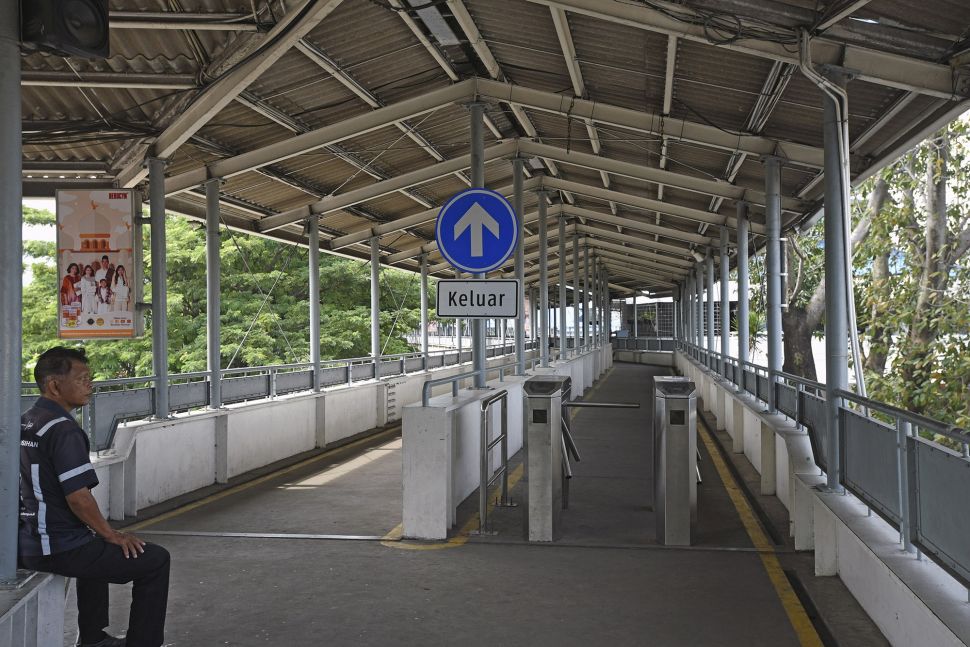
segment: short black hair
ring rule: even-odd
[[[42,393],[46,391],[46,379],[53,376],[64,376],[70,373],[72,366],[72,362],[77,361],[88,364],[84,348],[80,349],[57,346],[47,350],[39,356],[34,371],[34,379]]]

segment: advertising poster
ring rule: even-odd
[[[135,209],[140,199],[133,190],[58,190],[56,199],[59,324],[59,337],[73,339],[131,338],[142,334],[141,315],[136,316],[142,270],[140,250],[136,244],[137,229],[134,224]]]

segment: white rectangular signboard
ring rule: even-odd
[[[520,315],[518,311],[519,281],[512,279],[474,279],[470,280],[439,280],[437,284],[437,316],[444,318],[516,318]]]
[[[141,230],[134,224],[134,216],[140,205],[140,197],[131,189],[58,190],[56,199],[57,221],[57,251],[59,299],[59,337],[76,339],[137,337],[141,335],[143,320],[135,305],[140,297],[142,262],[138,237]]]

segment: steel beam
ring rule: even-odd
[[[420,262],[420,274],[421,282],[420,291],[421,327],[421,349],[423,360],[423,366],[424,370],[429,370],[429,305],[428,264],[426,255],[422,255]]]
[[[22,358],[22,282],[16,272],[0,287],[0,583],[12,583],[16,581],[19,511],[21,382]],[[21,202],[21,161],[22,139],[20,121],[21,116],[19,11],[20,3],[16,0],[0,0],[0,204],[3,216],[0,220],[0,256],[11,266],[19,267],[23,256],[23,206]]]
[[[738,277],[738,306],[737,310],[738,328],[738,358],[740,362],[749,362],[749,337],[750,333],[749,310],[749,291],[748,218],[748,204],[740,201],[737,205],[737,218],[738,222],[737,237],[737,260],[736,264]]]
[[[706,282],[706,308],[707,346],[708,350],[712,352],[716,352],[715,337],[715,307],[714,284],[714,263],[711,248],[707,248],[705,256]]]
[[[21,85],[35,87],[61,87],[106,89],[110,88],[148,90],[191,90],[199,88],[198,81],[194,75],[184,74],[161,74],[157,73],[147,74],[85,71],[81,74],[48,70],[31,70],[23,72]]]
[[[781,316],[782,304],[781,281],[780,237],[781,223],[780,206],[778,200],[781,182],[780,173],[781,160],[770,156],[766,161],[765,183],[768,200],[766,217],[768,233],[766,250],[767,296],[767,326],[769,389],[769,412],[776,412],[775,385],[776,375],[782,371],[782,321]]]
[[[566,326],[565,326],[567,306],[566,299],[566,285],[565,281],[566,275],[566,223],[565,218],[561,213],[558,219],[558,228],[559,232],[558,241],[559,277],[558,283],[559,289],[558,305],[559,307],[559,329],[558,333],[560,353],[561,360],[566,357],[568,349],[565,332]]]
[[[165,161],[157,158],[148,159],[150,207],[152,298],[151,308],[152,316],[152,347],[153,369],[155,377],[155,418],[169,418],[168,366],[167,289],[166,234],[164,180]]]
[[[694,232],[687,232],[674,229],[668,226],[659,226],[639,219],[631,215],[615,216],[590,209],[569,205],[562,205],[562,212],[578,219],[606,224],[625,230],[679,240],[696,245],[709,246],[715,243],[714,239]]]
[[[539,321],[540,365],[545,368],[549,366],[549,322],[548,299],[548,266],[547,255],[543,254],[539,256],[540,271],[539,284]],[[546,201],[544,192],[538,192],[539,222],[538,226],[539,244],[540,249],[547,249],[547,224]]]
[[[524,322],[525,317],[524,280],[525,263],[524,256],[524,182],[523,182],[525,159],[520,157],[516,157],[512,159],[513,173],[513,204],[519,232],[517,238],[514,256],[515,260],[514,265],[515,277],[519,284],[518,289],[518,302],[517,306],[518,316],[515,320],[515,350],[517,375],[525,375],[524,340],[525,329]]]
[[[219,199],[221,179],[213,178],[205,183],[206,201],[206,270],[207,298],[206,306],[207,340],[207,370],[209,374],[209,409],[217,409],[222,406],[221,389],[221,299],[220,206]]]
[[[813,39],[811,65],[816,66],[838,66],[853,72],[859,80],[942,98],[951,99],[956,94],[965,94],[966,88],[959,92],[955,86],[951,68],[947,65],[858,46],[826,38],[817,37]],[[712,45],[707,27],[699,19],[694,23],[672,17],[663,11],[664,7],[622,3],[603,3],[596,0],[528,0],[537,4],[554,7],[645,30],[675,36],[707,45]],[[755,56],[798,65],[798,52],[788,44],[767,39],[728,39],[714,46]],[[790,29],[780,28],[780,35],[793,35]],[[671,4],[674,9],[683,12],[683,6]]]
[[[375,379],[380,379],[381,349],[380,318],[380,261],[379,238],[375,237],[370,240],[371,252],[370,262],[371,266],[370,288],[371,294],[371,355],[374,361],[375,369]]]
[[[318,392],[321,388],[321,349],[320,326],[321,322],[320,307],[320,265],[319,216],[311,216],[307,221],[308,233],[308,253],[309,295],[310,305],[309,316],[310,338],[310,356],[313,373],[313,390]],[[352,381],[352,375],[348,374],[348,382]]]
[[[471,184],[472,188],[485,188],[485,154],[483,125],[483,119],[485,104],[476,100],[468,105],[470,117],[470,157],[469,164],[470,168]],[[484,389],[486,385],[486,341],[485,320],[480,318],[472,319],[473,355],[473,368],[475,372],[474,383],[476,389]],[[485,273],[477,273],[472,276],[477,279],[485,279]]]
[[[727,228],[722,227],[720,231],[720,273],[719,280],[721,311],[720,315],[721,335],[720,351],[722,355],[720,362],[720,370],[722,375],[726,376],[727,358],[730,353],[730,305],[729,282],[729,245]]]
[[[583,234],[606,238],[634,244],[685,259],[692,258],[689,248],[656,242],[652,237],[646,237],[636,236],[624,233],[619,233],[612,229],[576,224],[576,230]],[[670,261],[676,265],[676,257]],[[689,265],[690,261],[684,260],[683,262]]]

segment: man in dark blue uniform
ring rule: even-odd
[[[21,563],[27,568],[76,578],[80,645],[91,647],[160,647],[163,643],[169,576],[169,554],[163,547],[143,542],[134,535],[114,530],[104,518],[90,490],[100,482],[90,461],[88,438],[69,412],[87,403],[92,390],[90,370],[83,350],[55,347],[40,355],[34,374],[42,395],[22,417],[20,479],[21,505],[18,549]],[[134,583],[127,638],[114,638],[103,632],[108,623],[108,584]]]

